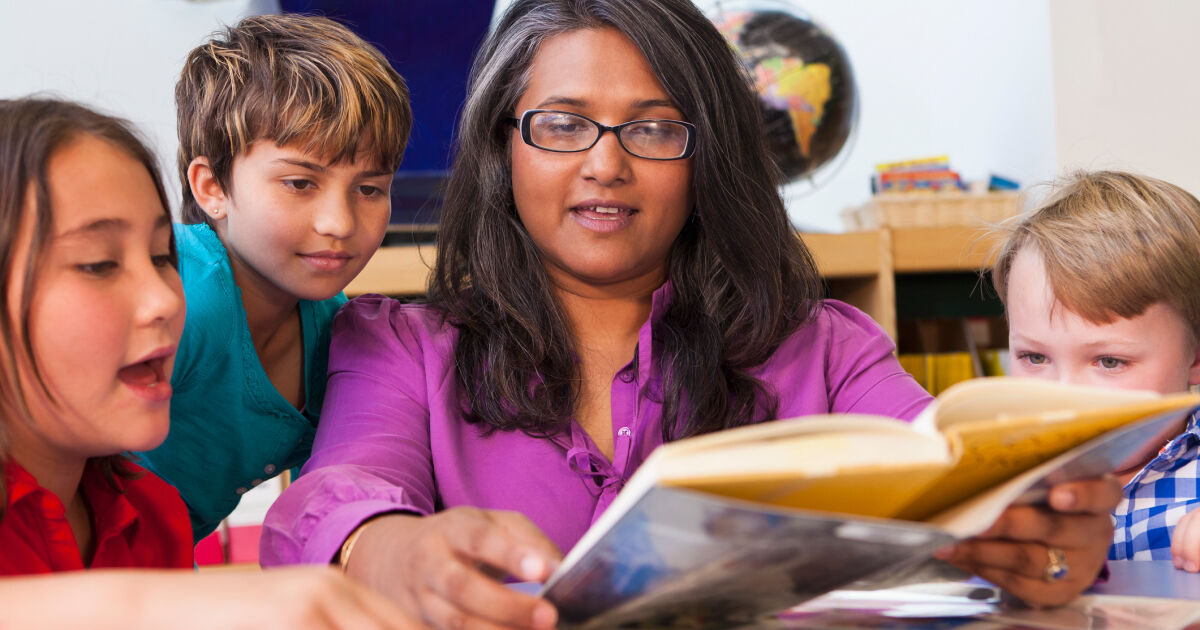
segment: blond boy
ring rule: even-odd
[[[380,244],[390,216],[390,184],[401,159],[412,121],[405,83],[377,50],[336,22],[311,16],[271,15],[248,18],[190,52],[176,87],[183,224],[174,228],[189,311],[172,378],[171,432],[163,446],[142,455],[147,465],[178,488],[189,507],[196,540],[210,533],[249,488],[307,460],[324,394],[330,326],[333,315],[345,300],[340,291],[357,275]]]
[[[1173,394],[1200,383],[1200,201],[1175,185],[1118,171],[1077,174],[1060,184],[1045,202],[1013,228],[992,270],[997,291],[1005,302],[1010,332],[1009,345],[1012,375]],[[1119,473],[1125,496],[1114,512],[1115,532],[1109,559],[1173,559],[1177,568],[1200,571],[1200,415],[1197,411],[1187,422],[1175,427],[1133,465]]]

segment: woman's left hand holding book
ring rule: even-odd
[[[1048,607],[1067,604],[1093,583],[1103,567],[1112,538],[1113,528],[1111,514],[1121,497],[1121,487],[1114,477],[1060,484],[1050,491],[1049,505],[1009,507],[986,532],[940,552],[935,555],[959,568],[984,578],[1033,607]]]

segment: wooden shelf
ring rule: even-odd
[[[819,271],[828,283],[830,296],[851,303],[868,313],[895,339],[897,330],[895,288],[895,273],[975,271],[989,264],[999,237],[982,228],[956,227],[889,229],[833,234],[814,233],[800,235],[813,255]],[[436,255],[436,247],[432,244],[381,247],[362,272],[344,291],[350,296],[373,292],[399,296],[419,296],[425,292],[430,271]]]
[[[345,293],[352,297],[366,293],[380,293],[396,296],[417,296],[426,293],[429,274],[436,256],[436,248],[434,244],[392,246],[379,248],[363,270],[345,289]]]
[[[812,253],[817,263],[818,269],[824,278],[844,278],[870,276],[878,273],[883,264],[883,257],[888,253],[881,248],[882,233],[878,231],[866,231],[835,234],[815,233],[802,234],[801,237]]]
[[[960,226],[954,227],[892,229],[894,268],[895,273],[957,271],[975,271],[991,264],[995,250],[1002,239],[999,234],[986,229]]]

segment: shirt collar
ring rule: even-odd
[[[1200,438],[1200,407],[1193,410],[1187,426],[1184,432]]]
[[[125,495],[125,481],[119,477],[114,477],[115,488],[108,480],[97,462],[93,459],[85,466],[80,485],[94,516],[93,521],[96,525],[95,539],[97,543],[127,530],[136,523],[138,512]],[[7,500],[7,507],[11,507],[23,499],[50,491],[40,486],[35,477],[14,460],[10,458],[4,466]],[[126,462],[127,466],[140,473],[145,474],[139,467]]]
[[[5,486],[7,507],[11,507],[19,501],[37,491],[40,487],[35,478],[13,459],[9,458],[4,464]]]
[[[652,307],[650,317],[650,323],[656,323],[662,319],[673,300],[674,294],[673,286],[670,280],[666,280],[661,286],[652,293]]]
[[[97,529],[95,533],[96,541],[99,542],[124,532],[137,523],[138,511],[129,501],[125,493],[127,485],[126,480],[114,475],[111,483],[96,460],[92,460],[87,464],[81,483],[81,489],[85,494],[94,515],[94,519]],[[124,462],[125,466],[140,473],[146,474],[129,462]]]

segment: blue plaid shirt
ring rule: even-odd
[[[1166,445],[1159,454],[1124,487],[1122,500],[1114,511],[1114,541],[1109,554],[1109,560],[1171,560],[1171,538],[1174,529],[1184,514],[1200,505],[1200,416],[1200,407],[1191,416],[1186,430]]]

